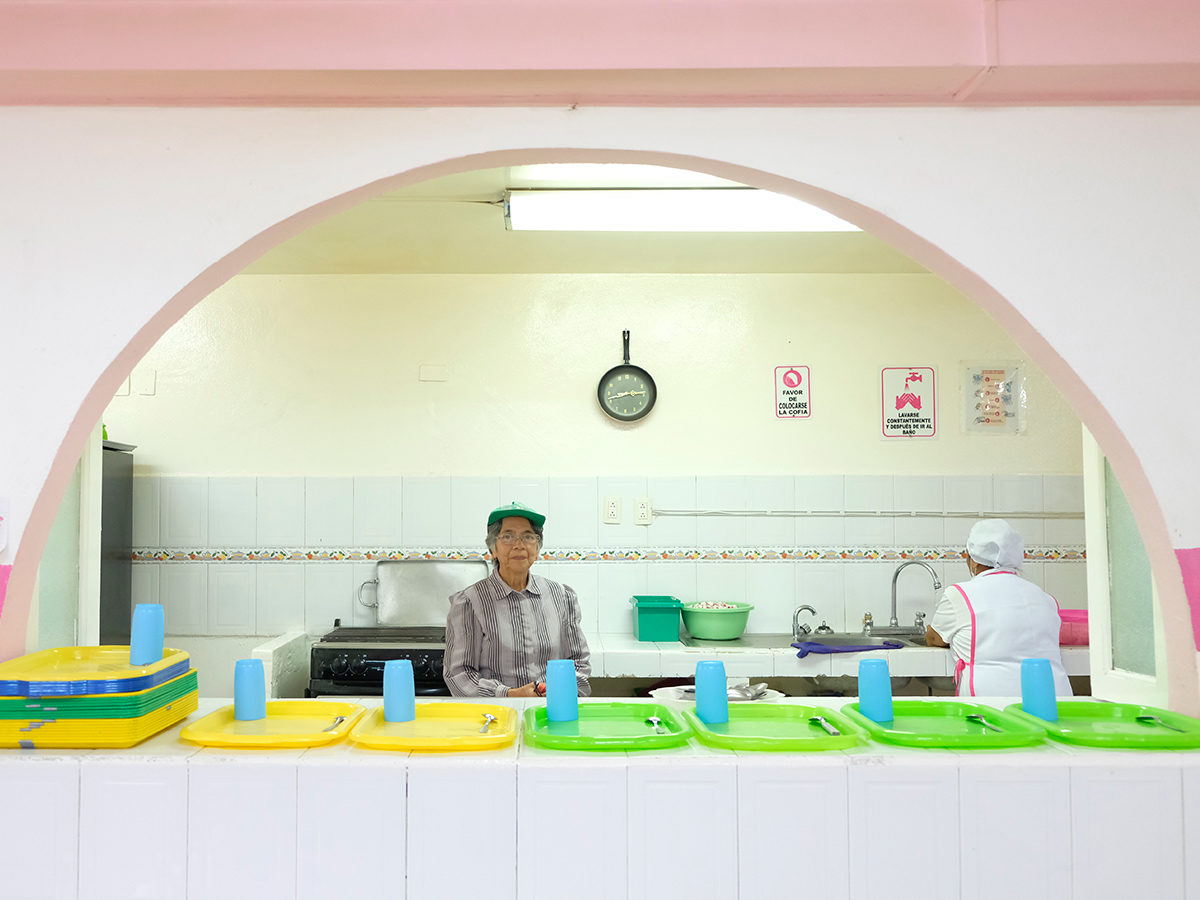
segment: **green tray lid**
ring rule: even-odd
[[[728,722],[711,725],[702,721],[691,706],[683,710],[683,717],[700,743],[729,750],[767,751],[816,751],[841,750],[866,743],[865,731],[837,712],[824,707],[763,703],[730,704]],[[841,734],[831,735],[813,718],[818,716],[824,718],[827,724]]]
[[[1176,712],[1139,704],[1102,702],[1090,700],[1059,700],[1057,704],[1058,720],[1050,722],[1026,713],[1018,703],[1007,706],[1004,711],[1022,721],[1026,721],[1044,728],[1050,738],[1065,743],[1096,748],[1147,750],[1184,750],[1200,748],[1200,720]]]
[[[681,600],[672,596],[664,595],[635,595],[630,598],[630,603],[636,608],[679,608],[683,605]]]
[[[543,749],[578,751],[616,751],[659,750],[686,745],[692,734],[691,727],[674,711],[660,703],[581,702],[578,707],[578,719],[567,722],[549,722],[546,706],[528,707],[524,714],[524,739],[526,744]],[[657,717],[657,728],[651,717]]]
[[[954,749],[977,748],[1005,748],[1031,745],[1043,742],[1046,737],[1045,725],[1030,717],[1018,717],[983,704],[958,700],[897,700],[893,701],[894,719],[884,722],[876,722],[862,714],[857,702],[845,704],[839,712],[866,730],[872,739],[885,743],[912,747]],[[983,716],[993,727],[989,727],[967,717]]]

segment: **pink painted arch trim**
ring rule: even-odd
[[[1200,652],[1200,548],[1175,549],[1176,555],[1182,575],[1184,589],[1191,614],[1194,647]]]

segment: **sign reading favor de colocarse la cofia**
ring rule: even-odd
[[[883,367],[881,374],[882,435],[887,438],[933,437],[937,434],[937,410],[936,373],[933,367],[916,366],[912,367]]]
[[[811,416],[811,408],[810,371],[808,366],[775,366],[775,405],[777,418],[788,419],[807,418]]]

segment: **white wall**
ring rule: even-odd
[[[605,152],[657,154],[659,162],[685,163],[754,185],[794,190],[883,235],[978,299],[1052,375],[1112,458],[1140,520],[1163,600],[1173,695],[1192,705],[1197,692],[1190,614],[1173,548],[1200,546],[1200,492],[1190,469],[1200,447],[1200,425],[1176,413],[1176,387],[1189,384],[1200,307],[1180,299],[1196,296],[1200,277],[1192,243],[1200,227],[1200,173],[1192,160],[1200,135],[1200,108],[1050,109],[493,109],[387,110],[13,109],[0,110],[0,191],[6,198],[0,226],[11,239],[0,244],[1,354],[10,382],[0,444],[0,494],[11,497],[11,536],[0,565],[18,560],[0,627],[0,656],[21,647],[37,557],[82,441],[129,370],[169,323],[267,247],[305,226],[303,217],[265,233],[291,216],[336,197],[321,215],[404,180],[396,174],[433,166],[411,178],[519,161],[597,159]],[[50,494],[34,506],[49,476]],[[176,304],[154,322],[168,297]]]
[[[139,445],[134,459],[139,473],[226,475],[650,475],[820,473],[965,474],[1081,472],[1079,419],[1039,368],[1027,362],[1027,429],[1020,436],[968,434],[964,428],[963,364],[1023,358],[1020,349],[979,307],[933,275],[510,275],[420,276],[239,276],[198,305],[156,344],[134,370],[133,392],[115,398],[104,415],[111,438]],[[880,367],[934,365],[939,379],[939,435],[931,440],[881,440]],[[632,361],[652,372],[660,400],[648,418],[632,426],[616,426],[599,411],[595,386],[604,372],[622,361],[621,331],[630,329]],[[812,372],[812,418],[779,421],[774,412],[774,366],[807,364]],[[419,381],[421,365],[445,366],[446,382]],[[137,392],[152,379],[154,395]]]

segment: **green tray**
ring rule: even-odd
[[[683,711],[684,719],[693,730],[698,741],[706,745],[734,750],[773,751],[817,751],[838,750],[866,743],[864,730],[839,713],[823,707],[769,704],[729,704],[728,722],[719,724],[706,724],[690,709]],[[842,734],[830,735],[817,723],[809,722],[813,716],[820,716]]]
[[[866,729],[871,738],[881,742],[910,747],[964,749],[971,748],[994,749],[1033,745],[1044,741],[1046,733],[1039,720],[1030,721],[982,704],[959,701],[893,700],[894,719],[888,722],[876,722],[861,714],[858,703],[845,704],[841,710],[845,716]],[[965,717],[971,714],[980,714],[1001,731],[994,731]]]
[[[545,706],[531,707],[524,713],[524,740],[531,746],[548,749],[577,751],[650,750],[677,747],[686,744],[692,731],[674,711],[663,705],[643,703],[599,702],[579,704],[579,719],[569,722],[548,722]],[[647,720],[651,716],[659,717],[661,733],[657,733]]]
[[[156,687],[141,691],[119,694],[104,694],[81,696],[43,697],[0,697],[0,720],[25,719],[55,720],[76,718],[97,719],[135,718],[148,714],[197,690],[197,670],[189,669],[186,673]]]
[[[1057,703],[1059,718],[1055,723],[1024,713],[1019,703],[1005,707],[1005,712],[1023,721],[1032,722],[1045,729],[1049,737],[1062,742],[1091,747],[1146,750],[1153,749],[1187,749],[1200,748],[1200,720],[1182,714],[1144,705],[1068,700]],[[1138,722],[1136,716],[1155,716],[1168,724],[1184,730],[1180,733],[1152,722]]]

